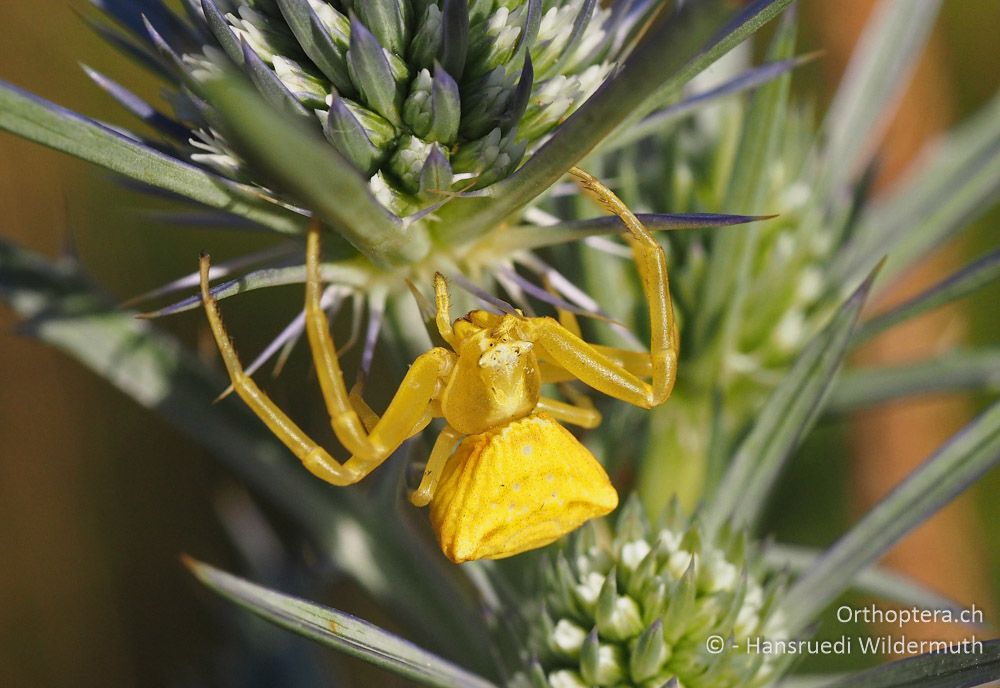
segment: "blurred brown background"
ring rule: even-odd
[[[176,560],[182,550],[224,564],[229,553],[209,501],[223,479],[208,455],[64,356],[14,334],[14,318],[0,307],[0,686],[89,686],[174,685],[215,646],[207,597],[188,579]],[[201,248],[223,252],[242,238],[155,225],[135,211],[150,202],[117,186],[104,171],[0,133],[0,234],[50,255],[63,250],[71,233],[84,265],[117,299],[131,296],[191,270]],[[95,118],[126,124],[125,114],[83,75],[77,64],[83,61],[152,99],[157,85],[90,34],[73,11],[90,12],[84,0],[50,3],[10,0],[0,3],[0,77]],[[1000,67],[994,28],[1000,24],[1000,6],[993,0],[946,2],[935,40],[890,138],[885,175],[895,174],[925,138],[963,116],[993,93]],[[908,541],[892,560],[962,601],[986,606],[1000,587],[1000,535],[993,524],[1000,522],[1000,478],[993,474],[944,518]],[[858,455],[853,510],[857,514],[906,470],[906,461],[921,460],[975,408],[971,401],[927,400],[862,416],[851,431],[856,445],[874,447],[875,455]],[[803,0],[803,49],[826,47],[826,57],[797,76],[799,84],[824,100],[841,70],[870,1]],[[916,336],[940,348],[961,337],[982,343],[1000,341],[994,301],[982,297],[922,323]],[[1000,219],[995,211],[969,237],[913,279],[915,284],[996,243]],[[864,355],[868,360],[905,355],[898,340],[882,340]],[[183,315],[166,324],[192,337],[201,320]],[[898,438],[908,439],[897,461]]]

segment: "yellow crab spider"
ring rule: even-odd
[[[421,481],[410,497],[415,506],[430,506],[430,520],[445,555],[455,563],[484,558],[499,559],[549,544],[588,520],[615,510],[619,497],[599,462],[559,422],[590,428],[600,424],[600,415],[583,395],[569,395],[570,403],[541,396],[542,383],[578,380],[600,392],[646,409],[666,401],[675,381],[678,345],[664,253],[651,234],[612,192],[587,173],[573,169],[575,181],[624,222],[647,300],[652,335],[648,354],[584,342],[572,314],[560,310],[560,319],[474,310],[451,322],[447,284],[441,274],[435,275],[436,327],[450,348],[436,347],[416,358],[381,418],[362,401],[359,391],[346,389],[326,315],[320,305],[320,230],[317,221],[309,229],[306,253],[306,331],[334,434],[352,456],[341,464],[312,440],[266,396],[242,368],[208,286],[209,258],[203,255],[200,265],[201,294],[208,321],[236,392],[313,474],[338,487],[356,483],[373,471],[407,439],[423,430],[434,417],[447,422],[433,447]]]

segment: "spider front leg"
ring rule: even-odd
[[[669,288],[669,279],[664,252],[651,234],[617,196],[592,176],[575,167],[571,172],[583,189],[593,195],[603,207],[620,218],[629,232],[627,239],[631,246],[648,305],[651,334],[649,353],[641,355],[649,361],[650,382],[645,382],[636,373],[645,371],[633,352],[592,345],[584,341],[572,331],[551,318],[529,319],[530,327],[548,360],[597,390],[635,405],[648,408],[661,404],[669,397],[675,381],[679,344]]]
[[[307,252],[307,331],[334,431],[338,438],[353,455],[342,464],[310,438],[282,411],[278,408],[245,372],[225,329],[216,301],[211,295],[208,284],[209,258],[203,255],[200,263],[201,295],[210,326],[235,390],[250,408],[267,426],[317,477],[340,487],[360,481],[385,460],[401,443],[424,428],[431,419],[430,407],[440,379],[451,368],[453,354],[443,349],[434,349],[416,358],[381,419],[373,413],[363,413],[367,422],[374,424],[369,435],[345,387],[325,314],[319,304],[319,227],[314,224],[310,230]]]
[[[593,176],[578,168],[572,168],[571,173],[583,189],[588,192],[607,210],[621,219],[628,231],[627,240],[631,247],[648,305],[651,336],[649,356],[652,368],[650,406],[662,404],[670,395],[675,381],[677,360],[679,355],[679,340],[669,287],[669,279],[665,255],[662,248],[653,236],[624,203],[616,195]]]

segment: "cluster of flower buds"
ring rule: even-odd
[[[369,178],[376,196],[397,215],[407,213],[445,199],[452,192],[482,188],[512,173],[524,154],[598,87],[614,65],[613,12],[587,0],[202,0],[195,14],[204,44],[168,45],[182,64],[198,70],[209,66],[223,54],[242,67],[266,99],[320,131],[334,148]],[[182,107],[195,118],[194,159],[234,178],[254,180],[238,153],[226,141],[202,107]],[[181,90],[175,101],[191,98]]]
[[[581,530],[566,552],[561,552],[545,565],[545,609],[533,616],[521,660],[526,664],[511,681],[515,688],[583,688],[587,686],[626,686],[694,688],[748,687],[766,685],[787,658],[748,651],[748,638],[782,639],[786,637],[776,602],[785,586],[783,577],[766,574],[742,535],[722,531],[711,538],[674,507],[657,527],[651,528],[634,497],[623,509],[609,544],[602,544],[594,527]]]

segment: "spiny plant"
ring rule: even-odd
[[[827,112],[817,127],[813,107],[790,92],[791,74],[780,75],[746,99],[728,99],[681,120],[685,107],[669,106],[602,147],[593,170],[614,182],[617,192],[635,209],[667,207],[680,213],[729,211],[777,216],[738,230],[671,233],[668,248],[685,368],[669,405],[644,416],[616,407],[620,422],[648,437],[640,446],[638,489],[651,513],[660,512],[671,497],[657,487],[670,482],[690,507],[718,488],[733,442],[745,435],[764,401],[840,303],[886,257],[873,299],[929,252],[957,234],[973,215],[986,211],[995,195],[995,160],[985,153],[996,141],[992,123],[1000,111],[1000,95],[926,151],[905,180],[879,199],[870,198],[872,181],[879,165],[877,145],[888,123],[885,113],[897,102],[937,14],[938,3],[921,3],[919,8],[888,2],[876,13]],[[901,368],[858,370],[842,376],[829,402],[839,412],[916,391],[903,380],[925,371],[929,391],[933,367],[942,370],[937,385],[957,383],[963,368],[989,388],[994,360],[989,352],[948,352],[939,359]],[[996,252],[984,256],[903,306],[866,322],[851,342],[853,348],[901,322],[996,278]],[[638,288],[626,265],[607,251],[592,250],[573,255],[564,269],[573,271],[581,288],[592,290],[615,274],[615,312],[638,314]],[[795,61],[795,26],[789,21],[773,37],[763,59],[771,66]],[[722,86],[747,78],[748,65],[738,58],[720,68]],[[610,461],[630,450],[605,435],[604,455]],[[581,204],[563,203],[557,208],[562,218],[586,212]],[[621,343],[623,334],[601,325],[607,343]],[[959,174],[970,175],[959,193]]]
[[[300,0],[237,2],[209,0],[188,6],[191,26],[161,12],[143,20],[149,35],[170,58],[164,63],[178,87],[169,95],[175,109],[193,129],[182,138],[180,154],[231,178],[260,183],[262,178],[214,125],[210,100],[207,108],[187,80],[199,81],[219,63],[220,51],[245,70],[263,97],[289,117],[318,132],[370,182],[372,193],[389,209],[401,217],[447,198],[452,189],[479,189],[510,174],[526,151],[597,88],[614,64],[615,57],[644,16],[601,9],[593,2],[409,2],[340,3]],[[138,21],[139,8],[115,14],[116,18]],[[120,92],[116,85],[94,72],[93,77],[113,92]]]
[[[455,2],[187,1],[183,20],[158,1],[101,2],[94,3],[121,27],[94,23],[105,37],[165,79],[174,115],[165,115],[100,74],[95,80],[163,135],[156,143],[128,136],[5,85],[0,90],[0,127],[273,231],[301,235],[310,213],[329,224],[326,305],[361,301],[352,314],[366,336],[361,368],[370,372],[379,333],[407,360],[428,347],[406,280],[419,290],[440,270],[468,289],[468,304],[558,309],[596,317],[594,335],[611,344],[647,327],[630,266],[620,261],[616,218],[590,218],[561,176],[582,159],[635,208],[675,212],[638,215],[653,230],[734,224],[777,213],[779,217],[742,227],[673,233],[662,242],[673,271],[683,358],[674,400],[649,416],[607,405],[604,427],[584,439],[638,495],[615,521],[595,524],[549,554],[498,564],[447,565],[398,509],[400,472],[370,492],[322,489],[237,403],[208,404],[225,384],[170,335],[107,304],[72,261],[53,262],[0,243],[0,291],[39,338],[65,350],[211,448],[264,498],[287,511],[329,564],[346,573],[436,654],[348,615],[253,584],[196,561],[188,564],[204,583],[267,619],[430,686],[770,686],[789,675],[792,659],[738,651],[743,637],[806,638],[819,612],[850,586],[932,609],[952,602],[869,566],[894,542],[1000,461],[1000,405],[994,402],[823,554],[759,543],[759,522],[770,490],[808,430],[824,414],[924,390],[995,388],[997,352],[988,348],[894,369],[837,372],[852,346],[898,322],[967,294],[1000,274],[1000,252],[987,255],[902,306],[856,326],[865,298],[988,206],[1000,189],[999,100],[949,134],[887,198],[870,199],[867,184],[879,129],[933,21],[939,3],[883,3],[820,130],[789,92],[790,71],[804,60],[794,53],[794,20],[784,19],[759,67],[737,58],[722,85],[703,86],[691,80],[791,3],[759,0],[737,10],[725,2],[686,3],[677,10],[658,2]],[[993,642],[977,657],[920,658],[820,686],[973,685],[997,677],[1000,649]],[[304,281],[304,269],[289,258],[298,243],[254,258],[265,265],[211,291],[218,300],[252,289]],[[265,354],[289,347],[303,330],[296,319]],[[153,293],[171,294],[196,284],[190,275]],[[651,525],[642,512],[659,513],[675,493],[681,500]],[[644,437],[638,453],[623,452],[622,436]],[[163,315],[199,305],[194,296],[158,311]],[[245,260],[219,266],[219,276],[240,270]]]

